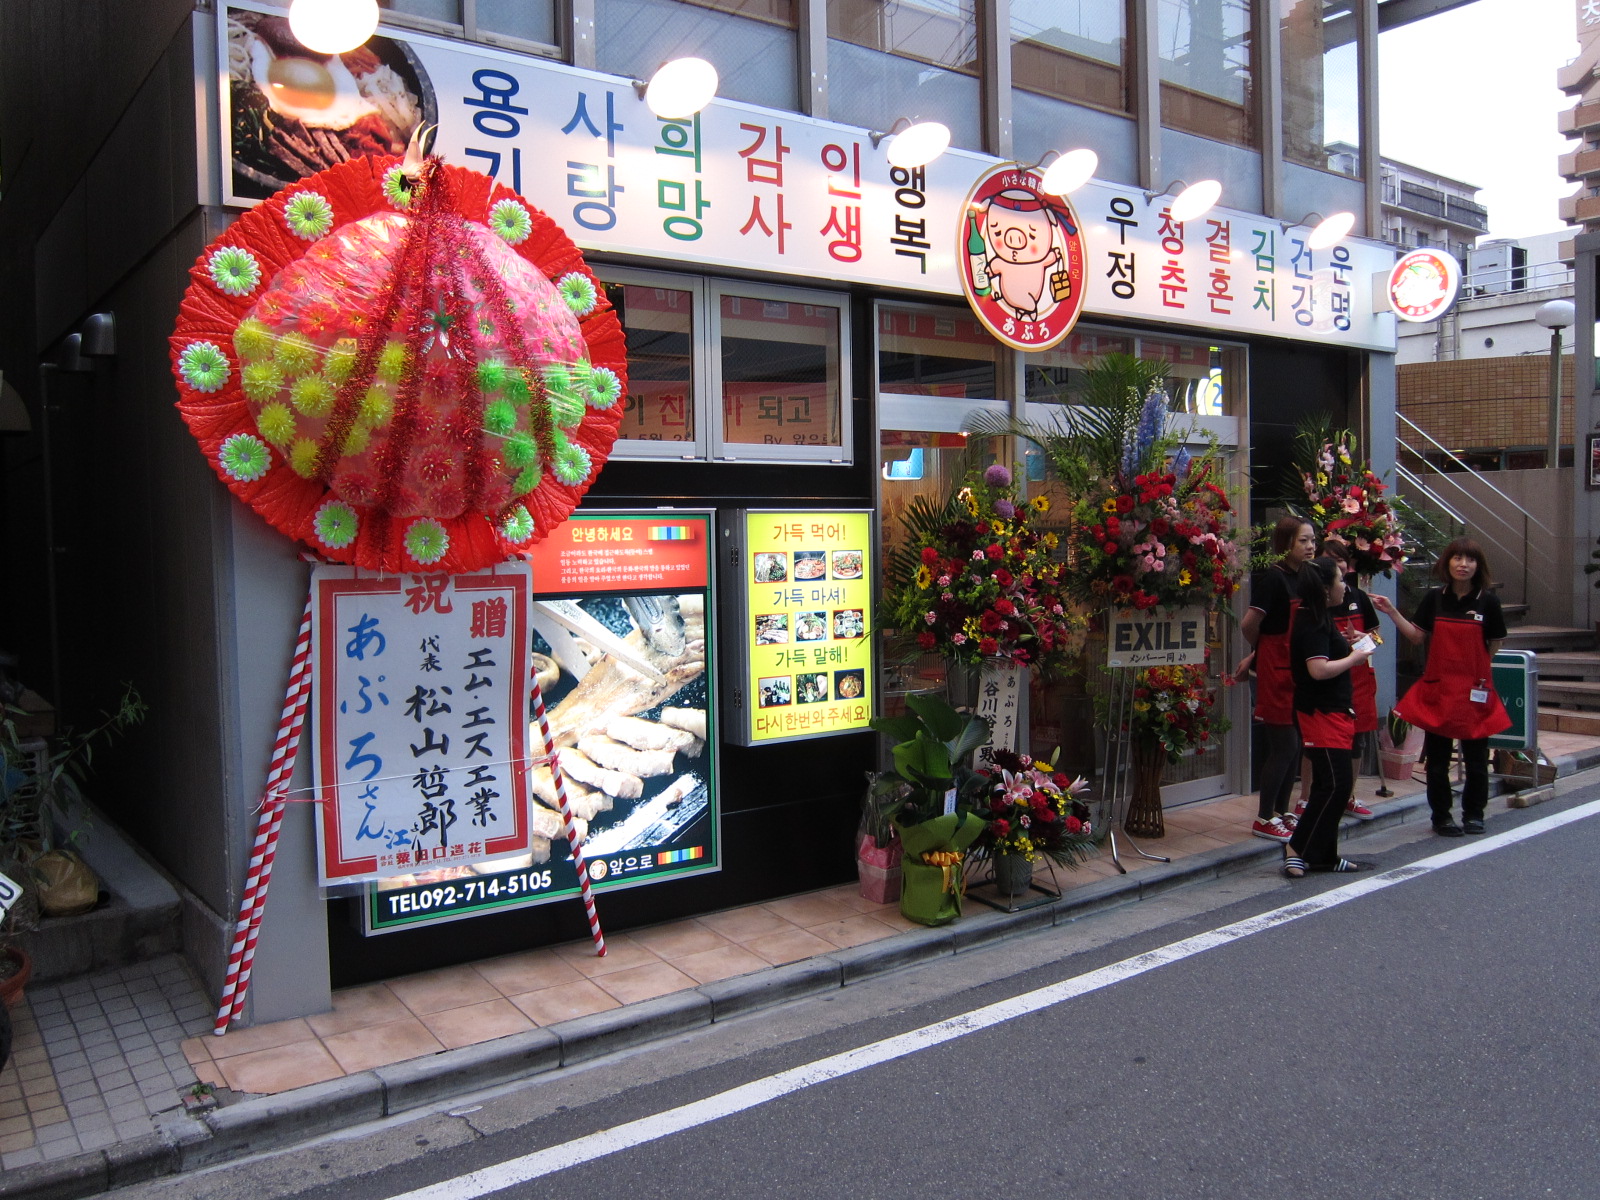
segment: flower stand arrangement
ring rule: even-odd
[[[993,886],[1005,904],[995,905],[1016,912],[1019,898],[1034,889],[1051,898],[1060,898],[1059,886],[1052,891],[1033,881],[1035,866],[1041,861],[1070,868],[1088,859],[1098,847],[1087,806],[1080,798],[1088,789],[1088,781],[1056,771],[1054,761],[1037,760],[1002,749],[994,752],[992,768],[981,772],[987,785],[980,797],[977,810],[987,823],[974,858],[990,862]]]
[[[1308,464],[1299,470],[1309,518],[1326,536],[1344,541],[1349,546],[1356,575],[1365,580],[1379,574],[1389,578],[1392,571],[1403,568],[1409,554],[1404,531],[1393,501],[1383,499],[1387,486],[1365,461],[1358,461],[1358,443],[1350,430],[1330,430],[1318,423],[1304,425],[1297,433],[1297,460]]]
[[[1216,700],[1203,663],[1191,666],[1154,667],[1141,671],[1135,679],[1123,732],[1132,739],[1131,769],[1133,773],[1131,797],[1123,828],[1131,835],[1155,838],[1165,836],[1160,796],[1160,779],[1166,764],[1178,762],[1186,753],[1202,751],[1216,734],[1225,733],[1232,725],[1216,708]]]

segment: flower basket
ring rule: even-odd
[[[964,892],[963,865],[966,850],[985,830],[987,822],[969,813],[956,813],[908,826],[895,826],[905,850],[902,862],[901,912],[907,919],[923,925],[936,926],[951,922],[959,916]]]

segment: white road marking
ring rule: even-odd
[[[1496,835],[1478,838],[1401,868],[1362,878],[1307,899],[1291,904],[927,1026],[768,1076],[695,1102],[607,1129],[429,1186],[398,1195],[391,1200],[470,1200],[672,1135],[758,1106],[780,1097],[1004,1023],[1137,976],[1154,969],[1327,910],[1403,882],[1543,834],[1600,813],[1600,799]]]

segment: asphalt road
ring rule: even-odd
[[[449,1111],[386,1124],[281,1155],[116,1193],[124,1198],[305,1196],[308,1200],[384,1200],[438,1184],[428,1198],[584,1196],[588,1200],[676,1197],[903,1197],[909,1195],[1125,1197],[1423,1197],[1453,1200],[1600,1196],[1600,1040],[1600,939],[1596,938],[1594,863],[1600,860],[1600,814],[1544,833],[1371,889],[1374,876],[1317,876],[1290,884],[1264,869],[743,1020],[572,1073],[464,1101]],[[1103,985],[1084,994],[496,1192],[458,1177],[547,1147],[560,1147],[633,1121],[653,1132],[686,1106],[1000,1002],[1084,976]],[[1405,826],[1366,838],[1358,849],[1388,871],[1482,843],[1439,839]],[[1492,836],[1574,809],[1600,793],[1592,784],[1539,808],[1492,817]],[[1173,960],[1137,957],[1242,921],[1246,932]],[[1290,906],[1311,896],[1345,901],[1299,915]],[[1105,983],[1107,966],[1137,960]]]

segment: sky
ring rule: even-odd
[[[1563,229],[1556,202],[1575,188],[1559,176],[1557,158],[1575,145],[1557,132],[1557,113],[1575,103],[1554,84],[1556,71],[1577,56],[1576,0],[1476,0],[1457,9],[1382,34],[1379,41],[1381,154],[1479,187],[1478,201],[1488,209],[1489,237],[1523,237]]]

